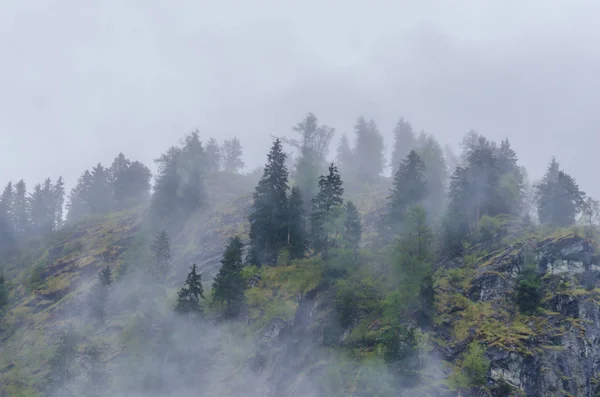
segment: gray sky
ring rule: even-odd
[[[270,141],[269,134],[284,134],[310,110],[339,134],[350,131],[359,114],[375,118],[390,147],[392,126],[399,117],[407,118],[414,126],[436,135],[442,143],[457,143],[470,128],[498,140],[508,135],[523,163],[535,177],[541,175],[551,155],[556,154],[566,170],[574,175],[586,191],[600,197],[595,181],[600,112],[596,112],[600,97],[600,27],[597,23],[600,1],[517,1],[381,1],[280,1],[206,1],[108,0],[98,1],[52,0],[36,1],[2,0],[0,4],[0,183],[24,177],[30,186],[48,177],[65,176],[69,187],[81,172],[99,161],[108,164],[119,151],[152,167],[152,158],[197,126],[204,137],[224,138],[239,135],[251,166],[263,164]]]

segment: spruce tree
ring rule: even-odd
[[[245,166],[242,157],[243,153],[242,149],[241,144],[238,138],[235,137],[230,140],[225,140],[221,152],[223,160],[223,171],[230,173],[239,173]]]
[[[30,222],[29,229],[34,236],[40,236],[43,232],[43,226],[45,219],[46,211],[42,189],[41,185],[37,183],[34,187],[33,191],[28,198],[28,207],[30,211],[29,216]]]
[[[181,177],[182,162],[181,160],[182,154],[180,148],[172,146],[155,161],[157,165],[157,172],[154,187],[154,191],[151,202],[151,213],[160,219],[166,218],[175,214],[179,207],[180,201],[180,188],[182,184]]]
[[[89,187],[89,193],[87,199],[87,203],[92,214],[99,214],[107,212],[112,207],[113,197],[112,188],[111,190],[109,171],[100,162],[91,170],[91,183]]]
[[[557,160],[553,158],[540,184],[536,186],[538,200],[537,201],[539,219],[541,223],[561,227],[572,225],[575,221],[576,216],[584,206],[586,193],[580,190],[574,178],[562,171]]]
[[[208,141],[206,145],[206,171],[210,173],[218,172],[220,170],[222,161],[221,154],[221,150],[215,138],[211,137]]]
[[[406,211],[411,207],[423,201],[427,195],[427,182],[425,178],[425,165],[420,156],[413,150],[409,154],[400,164],[394,178],[392,193],[388,200],[388,208],[385,223],[388,226],[387,233],[394,234],[400,231]]]
[[[228,317],[235,317],[240,313],[244,299],[244,281],[242,275],[243,262],[242,261],[242,253],[243,245],[240,238],[236,236],[230,239],[222,258],[221,262],[222,266],[213,281],[213,302],[225,305],[225,315]]]
[[[14,194],[12,184],[10,181],[5,188],[0,198],[0,258],[10,255],[14,251],[16,244],[13,227],[13,204]]]
[[[425,167],[424,176],[427,183],[427,194],[423,201],[423,205],[432,219],[437,219],[444,211],[446,196],[446,186],[448,175],[446,163],[442,147],[432,135],[425,134],[424,139],[416,150],[422,161]]]
[[[289,252],[292,259],[296,259],[304,257],[308,246],[308,239],[306,227],[306,219],[303,199],[301,191],[299,187],[295,186],[291,190],[289,201],[289,227],[288,242]]]
[[[171,255],[170,240],[166,232],[163,230],[157,234],[150,247],[153,261],[151,269],[151,273],[154,279],[157,283],[162,285],[165,281],[170,268],[170,264],[172,257]]]
[[[12,221],[13,216],[12,212],[13,208],[14,195],[15,195],[12,182],[9,182],[5,187],[0,197],[0,213],[4,214],[7,218],[7,221]]]
[[[338,145],[337,151],[337,155],[336,159],[340,172],[343,173],[346,181],[353,179],[356,174],[356,166],[355,161],[354,154],[350,146],[348,138],[346,134],[343,134]]]
[[[91,210],[89,202],[91,196],[92,174],[87,170],[80,175],[75,186],[71,191],[69,195],[69,201],[67,206],[68,210],[67,215],[67,222],[72,223],[89,215]]]
[[[29,204],[27,196],[27,191],[25,182],[21,179],[15,186],[15,192],[12,211],[13,219],[13,226],[12,228],[15,234],[16,239],[20,241],[26,237],[30,231]]]
[[[471,200],[471,188],[466,175],[466,170],[462,167],[458,167],[453,174],[451,178],[448,197],[449,201],[449,205],[446,216],[444,220],[444,234],[442,247],[445,254],[451,257],[460,256],[463,252],[463,243],[471,230],[470,218]]]
[[[90,303],[92,315],[100,324],[104,323],[106,316],[106,308],[109,292],[108,288],[112,283],[112,275],[109,267],[105,266],[98,274],[98,282],[93,288],[90,297]]]
[[[178,293],[178,298],[175,310],[182,313],[200,313],[202,310],[199,299],[204,298],[204,294],[201,277],[201,274],[198,273],[196,264],[193,264],[190,271],[187,276],[185,283]]]
[[[384,148],[383,138],[379,132],[373,119],[367,122],[363,117],[360,117],[355,126],[356,139],[355,152],[355,156],[357,163],[357,175],[360,181],[365,182],[371,182],[376,180],[383,170],[384,162],[383,152]]]
[[[185,214],[189,214],[202,206],[205,200],[204,177],[206,173],[207,161],[206,152],[199,138],[198,132],[196,131],[186,135],[184,139],[185,143],[181,151],[181,161],[182,169],[180,170],[181,178],[180,182],[181,196],[179,200],[179,205],[184,209]]]
[[[281,142],[278,138],[274,143],[268,155],[268,161],[264,169],[263,175],[256,188],[253,196],[254,202],[249,218],[250,224],[250,255],[255,265],[268,264],[275,265],[279,252],[288,242],[288,205],[287,201],[288,179],[288,173],[285,163],[286,155],[283,151]]]
[[[399,168],[401,163],[416,146],[416,138],[412,128],[409,122],[401,118],[397,123],[394,129],[394,147],[393,147],[391,164],[392,168],[392,174],[395,174]]]
[[[337,230],[335,230],[335,222],[340,216],[343,203],[343,192],[342,181],[336,166],[332,162],[329,167],[329,171],[328,175],[322,175],[319,179],[319,191],[316,197],[312,200],[311,231],[312,246],[315,252],[322,253],[327,260],[328,254],[328,250],[331,244],[330,235],[333,233],[337,234]]]
[[[352,249],[354,252],[358,251],[361,238],[362,234],[362,228],[360,215],[356,206],[351,200],[346,203],[344,225],[342,235],[346,245],[346,248]]]
[[[59,229],[62,225],[64,221],[63,216],[63,210],[65,199],[65,189],[63,179],[61,175],[56,182],[54,186],[53,194],[54,198],[55,206],[54,204],[55,212],[54,218],[55,220],[55,229]]]
[[[500,145],[496,152],[497,164],[500,176],[498,190],[502,207],[500,211],[506,214],[517,215],[522,212],[524,197],[524,176],[521,169],[518,164],[518,159],[516,153],[512,148],[508,139],[504,139]]]

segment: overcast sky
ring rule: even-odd
[[[0,182],[25,178],[30,185],[63,174],[70,186],[82,171],[100,161],[108,164],[119,151],[152,167],[152,160],[186,133],[198,127],[205,138],[212,135],[220,140],[239,135],[250,166],[262,165],[270,144],[270,134],[289,134],[291,127],[310,110],[339,134],[351,131],[357,115],[375,118],[390,148],[392,127],[399,116],[407,119],[417,128],[435,134],[441,142],[455,144],[471,128],[499,141],[506,135],[533,176],[541,175],[551,155],[557,155],[564,168],[578,179],[582,188],[600,197],[596,182],[600,124],[600,26],[597,22],[600,6],[599,0],[405,1],[315,1],[246,1],[153,0],[47,1],[0,0]]]

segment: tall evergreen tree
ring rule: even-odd
[[[190,134],[186,135],[184,139],[185,143],[181,152],[182,168],[180,169],[181,177],[181,195],[180,204],[186,213],[190,213],[201,207],[205,200],[204,179],[207,163],[206,152],[199,138],[197,130]]]
[[[89,199],[91,195],[92,175],[89,170],[85,170],[78,179],[77,183],[70,193],[68,205],[67,221],[71,223],[89,215],[91,210],[89,203]]]
[[[242,149],[241,144],[238,138],[235,137],[230,140],[225,140],[221,152],[223,159],[223,167],[224,171],[231,173],[239,173],[245,166],[244,162],[242,158],[243,153]]]
[[[194,263],[190,271],[187,276],[185,283],[178,293],[178,298],[175,310],[182,313],[200,313],[202,310],[199,299],[204,297],[204,292],[202,284],[201,275],[197,271],[197,267]]]
[[[344,224],[342,232],[342,236],[345,242],[347,248],[351,249],[356,252],[358,251],[360,242],[362,235],[362,229],[361,218],[357,208],[351,200],[346,203]]]
[[[537,196],[538,215],[541,223],[557,226],[568,226],[574,224],[576,216],[584,206],[586,193],[580,190],[574,178],[562,171],[557,160],[553,158],[541,182],[536,186]]]
[[[150,247],[153,261],[151,271],[153,277],[158,284],[163,284],[167,277],[170,267],[172,256],[171,257],[170,239],[165,230],[163,230],[157,234]]]
[[[449,207],[444,222],[444,227],[443,250],[445,254],[454,257],[462,254],[463,250],[463,242],[470,232],[470,223],[471,187],[467,178],[466,171],[463,167],[457,167],[451,178],[449,192]]]
[[[290,255],[292,259],[296,259],[304,257],[308,246],[308,239],[306,227],[306,219],[303,199],[301,191],[299,187],[295,186],[291,190],[289,201],[289,224],[288,243]]]
[[[22,178],[15,186],[15,191],[12,214],[13,216],[13,230],[17,239],[18,240],[22,240],[28,235],[30,228],[29,209],[26,185]]]
[[[348,138],[346,134],[343,134],[338,145],[337,151],[337,155],[336,159],[340,172],[344,174],[345,180],[351,179],[355,176],[356,172],[356,166],[355,161],[354,154],[350,146]]]
[[[33,191],[28,198],[29,203],[28,206],[30,210],[29,218],[30,222],[29,228],[34,236],[40,236],[43,232],[43,225],[45,220],[46,212],[45,204],[41,185],[37,183],[34,187]]]
[[[244,299],[244,281],[242,275],[243,262],[242,261],[242,253],[243,245],[240,238],[236,236],[230,239],[222,258],[221,262],[222,266],[213,281],[213,302],[225,305],[225,315],[228,317],[235,317],[240,313]]]
[[[54,218],[55,220],[55,224],[54,228],[59,229],[62,225],[64,221],[63,217],[63,213],[65,198],[65,189],[63,179],[61,175],[56,182],[54,186],[53,194],[54,198],[55,206],[54,204],[55,212]]]
[[[409,154],[400,164],[394,178],[392,193],[388,200],[388,208],[385,221],[383,223],[387,225],[386,233],[390,234],[388,237],[400,231],[406,211],[411,207],[423,201],[426,197],[428,192],[427,187],[427,182],[425,178],[425,165],[420,156],[413,150]]]
[[[207,166],[206,171],[210,173],[218,172],[221,167],[221,150],[215,138],[211,137],[208,141],[206,145],[206,160]]]
[[[11,222],[13,217],[13,212],[12,214],[15,191],[14,191],[12,182],[9,182],[5,187],[0,197],[0,213],[4,214],[7,218],[7,222]]]
[[[110,183],[110,177],[109,172],[102,164],[98,163],[91,171],[91,183],[89,189],[89,194],[87,198],[87,203],[92,214],[99,214],[107,212],[111,208],[113,201],[113,195]]]
[[[343,194],[344,192],[342,180],[336,166],[332,162],[329,167],[329,171],[328,175],[322,175],[319,179],[319,191],[316,197],[312,201],[313,210],[311,216],[311,230],[312,246],[315,252],[322,253],[327,260],[328,254],[328,250],[332,242],[330,238],[332,233],[337,234],[335,222],[341,215],[341,211],[343,204]]]
[[[254,202],[252,212],[249,217],[250,225],[250,259],[255,265],[268,264],[275,264],[280,250],[288,243],[288,205],[287,201],[288,179],[288,173],[285,163],[286,155],[283,151],[281,141],[276,139],[268,155],[268,161],[264,169],[263,175],[254,192]]]
[[[92,316],[101,324],[104,323],[106,316],[106,307],[109,293],[108,289],[112,282],[112,274],[109,267],[105,266],[98,274],[98,282],[92,289],[90,297],[90,304]]]
[[[416,138],[410,123],[402,118],[397,123],[394,129],[394,147],[393,147],[391,164],[392,168],[392,174],[395,174],[399,168],[401,163],[416,146]]]
[[[180,169],[182,168],[181,161],[181,149],[177,147],[172,146],[155,161],[156,162],[158,171],[155,177],[154,191],[151,203],[151,212],[162,219],[175,213],[179,206],[180,195],[181,177]]]
[[[14,193],[12,183],[9,182],[0,197],[0,258],[7,256],[14,251],[16,244],[13,227],[13,205]]]
[[[423,162],[425,167],[424,177],[427,183],[427,195],[424,200],[423,205],[432,219],[438,218],[444,211],[446,196],[446,187],[448,176],[447,168],[442,147],[432,135],[424,134],[422,141],[416,150]]]
[[[524,196],[524,177],[520,167],[517,163],[518,161],[516,153],[512,148],[508,139],[504,139],[496,152],[497,164],[500,176],[498,190],[500,202],[503,207],[500,211],[506,214],[518,215],[522,212]]]
[[[95,345],[93,345],[86,348],[83,353],[83,359],[82,363],[84,368],[85,380],[83,385],[85,395],[91,397],[102,397],[107,395],[107,390],[109,386],[109,379],[106,367],[102,357],[103,353],[102,349]]]
[[[77,353],[77,336],[72,328],[69,327],[61,332],[57,345],[52,356],[49,361],[49,378],[50,390],[56,390],[63,386],[74,377],[74,366],[76,365]]]
[[[380,175],[383,170],[384,164],[383,152],[384,148],[383,138],[379,132],[373,119],[368,122],[362,117],[360,117],[355,126],[356,139],[355,152],[357,164],[357,171],[359,179],[364,182],[374,181]]]

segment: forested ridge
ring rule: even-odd
[[[417,130],[402,117],[394,127],[391,158],[384,158],[385,141],[374,120],[359,116],[352,132],[340,134],[310,112],[287,133],[276,134],[259,170],[246,171],[241,140],[236,138],[219,142],[194,130],[157,157],[154,176],[148,166],[119,153],[109,167],[99,163],[82,172],[67,195],[62,177],[48,179],[29,190],[25,181],[7,182],[0,199],[0,396],[289,396],[597,395],[600,367],[575,374],[574,356],[563,352],[567,343],[580,344],[594,363],[597,343],[587,327],[600,326],[591,313],[599,302],[597,251],[600,203],[585,193],[550,152],[545,173],[533,181],[506,137],[498,143],[472,130],[460,141],[460,154],[441,144],[434,135]],[[543,362],[559,374],[554,379],[544,374]],[[382,174],[389,165],[392,175]]]

